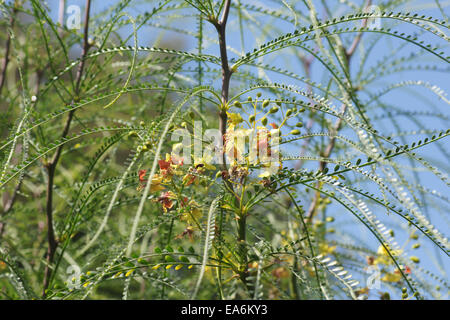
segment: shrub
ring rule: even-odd
[[[233,1],[229,0],[143,1],[119,0],[104,8],[87,0],[83,9],[60,0],[61,8],[48,7],[42,0],[2,2],[1,41],[5,43],[0,71],[1,145],[0,187],[4,197],[0,220],[0,294],[7,299],[197,299],[388,299],[444,298],[449,254],[446,192],[448,167],[446,93],[439,86],[448,86],[448,19],[438,1],[430,1],[434,17],[410,1],[385,1],[381,4],[325,1]]]

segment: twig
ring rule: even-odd
[[[0,95],[1,95],[4,85],[6,81],[6,75],[8,66],[10,59],[9,59],[11,43],[11,33],[8,33],[8,35],[5,46],[5,56],[3,60],[1,69],[0,78]],[[10,29],[12,30],[14,26],[15,22],[15,16],[17,12],[18,8],[17,7],[17,1],[15,1],[12,14],[10,20]]]
[[[222,16],[219,21],[211,21],[218,33],[222,71],[222,83],[221,100],[222,104],[219,113],[219,127],[222,137],[226,137],[227,115],[227,108],[229,92],[229,88],[231,77],[233,70],[230,69],[228,61],[226,43],[226,25],[228,18],[231,4],[231,0],[225,0]],[[239,274],[242,282],[246,285],[246,281],[248,270],[247,262],[246,235],[246,216],[244,214],[240,216],[238,223],[238,239],[237,237],[239,252],[242,259],[241,263],[242,269]],[[226,158],[226,153],[223,152],[222,157],[223,165],[223,170],[227,171]],[[233,186],[229,180],[225,179],[228,188],[233,192]],[[238,196],[235,195],[235,200],[237,204],[241,201]]]
[[[57,239],[56,241],[53,225],[53,191],[55,172],[64,145],[60,145],[57,149],[51,161],[46,164],[48,178],[47,185],[46,210],[48,233],[47,231],[48,243],[48,248],[45,271],[44,273],[43,296],[46,297],[46,289],[48,288],[52,271],[51,267],[58,244]],[[85,62],[85,58],[87,55],[89,48],[88,36],[91,1],[90,0],[86,0],[85,25],[84,30],[83,47],[81,59],[77,72],[75,90],[74,92],[75,96],[72,102],[72,104],[76,103],[79,99],[80,88]],[[65,138],[68,134],[75,110],[71,110],[68,115],[64,128],[61,135],[61,138]]]
[[[228,18],[229,11],[231,2],[230,0],[226,0],[222,17],[219,21],[212,21],[213,25],[215,26],[218,33],[222,71],[222,88],[221,97],[222,105],[219,112],[219,129],[223,137],[225,137],[227,120],[226,106],[228,102],[229,90],[229,86],[232,72],[231,71],[228,63],[226,43],[226,25]],[[223,169],[227,170],[225,155],[223,152]]]

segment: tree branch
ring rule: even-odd
[[[229,87],[232,73],[233,73],[229,66],[227,54],[226,37],[226,25],[228,18],[231,4],[231,0],[225,0],[225,2],[222,16],[219,21],[211,21],[215,27],[218,33],[222,72],[222,85],[221,100],[222,104],[219,113],[219,127],[222,137],[225,137],[227,125],[227,107],[229,95]],[[246,280],[248,272],[247,260],[246,237],[246,217],[243,213],[238,220],[238,236],[237,238],[239,254],[242,259],[241,264],[240,279],[247,287]],[[223,170],[227,172],[226,157],[225,152],[224,151],[222,157],[223,165]],[[232,192],[234,188],[230,181],[224,179],[227,186]],[[234,196],[237,204],[240,200],[238,196]]]
[[[12,34],[8,33],[7,42],[6,40],[5,49],[5,56],[3,60],[1,69],[0,78],[0,95],[1,95],[6,79],[7,70],[10,59],[9,59],[11,43],[11,35]],[[17,1],[15,1],[12,14],[10,20],[10,29],[13,29],[15,22],[15,17],[18,9],[17,6]]]
[[[60,145],[57,149],[51,161],[46,164],[47,174],[48,178],[47,185],[47,189],[46,206],[48,247],[45,272],[44,275],[43,296],[46,297],[46,291],[49,285],[52,272],[51,267],[58,244],[55,235],[53,224],[53,190],[56,167],[60,158],[62,150],[64,145]],[[82,77],[85,64],[85,60],[90,46],[88,41],[89,23],[91,0],[86,0],[85,18],[85,22],[83,43],[83,47],[80,64],[77,71],[75,89],[74,94],[75,96],[72,101],[72,104],[76,103],[79,99]],[[75,111],[76,110],[71,110],[68,115],[66,122],[60,138],[64,138],[68,135]]]

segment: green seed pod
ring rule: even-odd
[[[242,108],[242,104],[238,101],[235,101],[234,104],[235,107],[238,108]]]
[[[410,260],[415,263],[417,264],[420,263],[420,259],[418,257],[414,256],[413,256],[409,258],[411,259]]]
[[[276,113],[280,110],[279,109],[278,107],[275,107],[271,108],[269,112],[272,114]]]
[[[261,121],[262,125],[266,126],[268,122],[267,118],[265,117],[261,119]]]
[[[144,121],[140,121],[140,126],[145,126],[145,122]]]
[[[292,109],[288,109],[290,110],[287,110],[286,115],[286,117],[290,117],[288,116],[292,115],[292,111],[293,113]]]
[[[250,102],[252,101],[252,97],[249,96],[247,100]]]
[[[419,292],[415,291],[417,292],[414,292],[413,297],[418,297],[419,296]]]
[[[298,111],[301,113],[305,112],[305,108],[302,108]]]
[[[407,293],[407,288],[403,287],[402,290],[403,295],[404,294]]]
[[[335,221],[334,217],[330,216],[331,217],[327,217],[326,220],[328,222],[334,222]]]
[[[255,122],[255,116],[253,115],[252,114],[249,118],[249,122],[251,123]]]
[[[404,299],[408,298],[408,294],[406,293],[407,294],[402,294],[402,299]]]
[[[416,234],[412,234],[410,237],[411,239],[416,240],[418,239],[418,235]]]
[[[298,122],[295,126],[299,128],[303,127],[303,123],[302,122]]]
[[[277,106],[281,107],[281,103],[282,102],[278,101],[276,103]]]
[[[296,129],[293,130],[289,133],[292,135],[300,135],[301,134],[300,130]]]
[[[268,101],[270,100],[264,100],[262,104],[263,109],[264,108],[268,106],[270,102]]]
[[[415,243],[412,247],[413,249],[417,249],[421,246],[420,243]]]
[[[147,152],[149,150],[147,146],[145,144],[143,147],[142,145],[141,151],[143,152]]]
[[[256,95],[258,98],[262,96],[262,95],[259,91]]]
[[[380,298],[382,299],[380,300],[391,300],[390,298],[390,294],[388,292],[384,292],[385,293],[382,293]]]

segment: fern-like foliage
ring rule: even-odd
[[[247,1],[223,0],[111,1],[102,8],[87,1],[73,13],[38,0],[14,1],[0,3],[1,14],[0,89],[0,190],[3,198],[0,213],[0,298],[8,299],[448,299],[449,244],[448,145],[449,39],[448,4],[431,1],[388,0],[376,5],[370,1]],[[270,152],[279,156],[273,171],[261,161],[252,162],[250,147],[228,149],[231,134],[269,132]],[[177,158],[179,131],[188,135],[190,151]],[[211,144],[207,134],[215,129],[224,148]],[[208,146],[200,156],[194,154],[196,141]],[[233,161],[232,155],[239,154],[244,161]],[[217,150],[215,159],[205,150]]]

